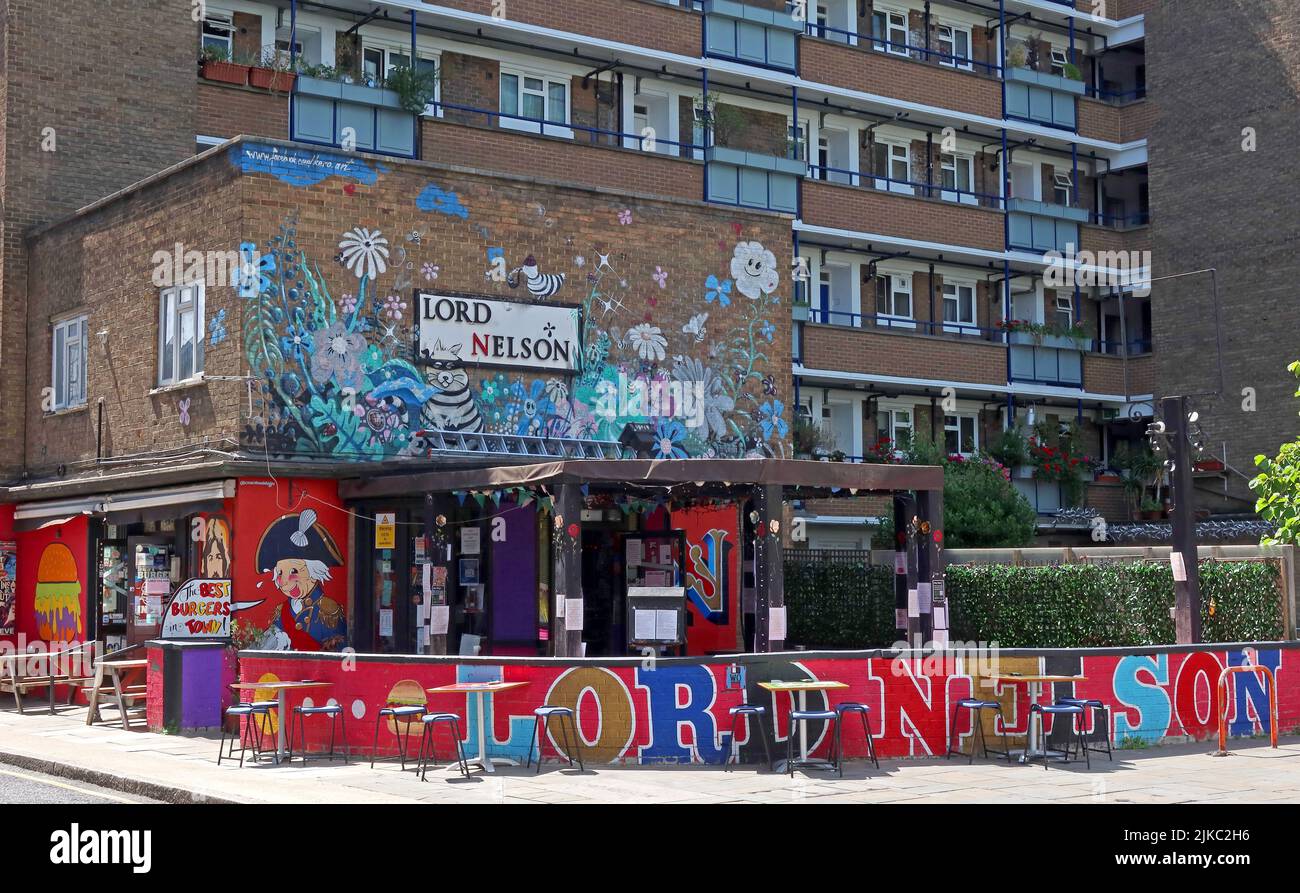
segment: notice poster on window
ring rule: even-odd
[[[0,543],[0,635],[14,635],[16,626],[16,564],[17,554],[15,542],[5,541]]]
[[[769,641],[784,641],[787,634],[787,628],[786,607],[773,607],[769,609]]]
[[[583,630],[584,614],[584,606],[582,597],[575,599],[567,599],[565,606],[565,628],[569,631],[579,631]]]
[[[478,527],[465,527],[460,530],[461,550],[461,555],[479,555],[481,546],[481,533]]]
[[[449,627],[450,607],[445,605],[434,605],[430,607],[429,622],[429,631],[431,635],[446,635]]]

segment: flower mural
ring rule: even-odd
[[[333,266],[309,255],[298,242],[297,219],[291,215],[264,244],[240,246],[256,251],[258,276],[242,283],[243,350],[259,388],[242,438],[247,449],[269,455],[365,460],[429,454],[422,430],[437,429],[617,441],[629,422],[649,423],[655,433],[652,452],[659,457],[786,455],[789,413],[775,395],[771,351],[777,336],[779,274],[776,256],[759,241],[739,241],[726,234],[727,252],[692,275],[675,266],[672,278],[661,258],[634,258],[597,244],[596,257],[573,256],[585,294],[577,299],[581,350],[572,376],[488,369],[456,359],[444,376],[414,356],[415,305],[410,300],[419,283],[481,281],[475,292],[501,292],[527,281],[500,264],[504,277],[484,277],[481,270],[454,270],[446,255],[432,256],[444,244],[425,223],[401,224],[396,240],[367,222],[344,226],[327,244],[339,247]],[[479,229],[472,218],[429,212],[446,226],[462,227],[470,240]],[[486,230],[479,233],[490,256],[502,241]],[[615,229],[635,225],[614,207]],[[672,324],[658,316],[672,307]]]

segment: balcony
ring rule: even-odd
[[[1078,125],[1077,98],[1085,93],[1084,81],[1022,67],[1009,66],[1006,70],[1006,117],[1075,131]]]
[[[1009,198],[1007,202],[1008,208],[1008,237],[1011,248],[1039,252],[1066,252],[1069,246],[1079,246],[1079,225],[1089,219],[1088,209],[1071,207],[1018,198]]]
[[[900,321],[869,315],[824,313],[812,308],[809,323],[804,325],[801,349],[802,364],[806,368],[1001,386],[1006,383],[1006,348],[999,333],[974,327],[963,327],[969,334],[945,333],[943,322],[912,321],[910,328],[897,327]]]
[[[871,36],[810,24],[800,48],[800,72],[806,79],[925,105],[941,105],[956,111],[993,118],[1003,117],[998,65],[972,59],[958,58],[932,49],[888,42]]]
[[[416,157],[417,115],[402,108],[398,94],[391,90],[354,83],[303,76],[298,76],[292,98],[290,138],[295,141],[407,157]]]
[[[797,37],[805,25],[784,8],[776,9],[753,3],[743,3],[732,0],[705,0],[703,7],[704,47],[706,56],[736,61],[759,67],[795,73],[798,66]]]
[[[708,164],[708,187],[707,200],[717,203],[798,213],[799,180],[807,172],[807,165],[803,160],[785,158],[738,149],[714,146],[705,150],[705,157]]]
[[[827,168],[828,173],[837,174],[848,182],[840,183],[809,178],[803,182],[802,220],[811,225],[983,249],[1000,252],[1004,249],[1003,214],[997,209],[955,200],[944,200],[940,195],[948,191],[936,184],[908,183],[870,174],[842,172]],[[980,202],[994,203],[1001,200],[996,197],[965,192]],[[924,198],[928,190],[935,198]],[[813,167],[814,175],[823,169]]]

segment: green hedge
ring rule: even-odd
[[[1165,562],[1039,566],[976,565],[949,567],[946,580],[952,605],[952,640],[997,642],[1002,647],[1087,647],[1173,644],[1176,630],[1168,609],[1175,603],[1171,567]],[[896,640],[892,567],[866,564],[865,560],[832,561],[820,556],[811,560],[787,557],[785,582],[790,642],[812,648],[867,648],[888,646]],[[1203,641],[1212,642],[1277,640],[1283,635],[1278,568],[1274,562],[1205,562],[1201,563]],[[1211,597],[1215,603],[1214,617],[1208,613]]]

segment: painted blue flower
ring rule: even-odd
[[[706,281],[706,292],[705,299],[707,303],[712,303],[716,299],[723,308],[731,304],[730,296],[732,288],[732,281],[727,279],[720,282],[715,275],[709,275]]]
[[[482,402],[490,406],[495,406],[498,400],[505,401],[510,391],[510,384],[508,378],[503,374],[498,374],[494,377],[484,379],[480,384]]]
[[[662,459],[683,458],[689,457],[687,451],[681,446],[686,434],[685,429],[681,422],[675,419],[662,419],[657,426],[654,447],[655,456]]]
[[[314,349],[314,343],[311,332],[303,325],[291,323],[285,327],[285,335],[281,337],[281,346],[283,354],[302,362],[308,361]]]
[[[226,311],[223,307],[218,313],[209,326],[210,336],[210,346],[215,347],[224,341],[228,337],[228,333],[225,323],[226,315]]]
[[[774,432],[778,438],[785,438],[789,427],[783,417],[784,406],[781,401],[774,399],[761,405],[760,410],[760,424],[765,439],[772,440]]]
[[[770,321],[764,320],[762,325],[760,328],[760,334],[770,342],[773,342],[776,329],[774,325]]]
[[[546,382],[541,380],[534,380],[529,388],[523,394],[519,417],[516,426],[516,433],[520,435],[536,435],[540,434],[546,420],[554,411],[554,405],[546,395]],[[518,383],[519,390],[523,391],[522,383]]]
[[[254,243],[245,242],[240,244],[239,255],[239,268],[237,272],[238,286],[238,295],[242,298],[253,298],[273,289],[276,264],[274,253],[261,254]]]

